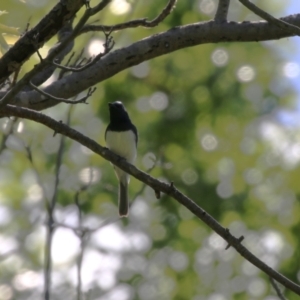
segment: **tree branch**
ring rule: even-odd
[[[58,193],[58,189],[60,178],[59,178],[65,146],[65,136],[61,136],[59,147],[56,159],[55,170],[55,176],[54,191],[51,200],[47,204],[47,213],[48,213],[46,225],[47,232],[46,236],[45,251],[45,261],[44,276],[45,280],[44,285],[44,290],[45,300],[50,300],[51,292],[52,278],[52,251],[53,237],[55,229],[55,225],[54,212],[57,202]],[[67,119],[68,126],[70,122],[71,110],[72,106],[70,106]]]
[[[32,78],[44,69],[47,65],[51,64],[54,58],[62,51],[67,47],[70,42],[72,42],[77,34],[89,18],[91,15],[91,9],[87,9],[71,33],[65,37],[65,39],[54,48],[52,48],[45,60],[43,60],[24,76],[18,83],[1,98],[0,103],[0,108],[5,105],[9,103],[14,96],[26,85],[30,82]]]
[[[146,173],[138,169],[106,148],[101,146],[94,141],[68,126],[49,117],[41,113],[31,110],[9,105],[1,109],[1,116],[12,116],[29,119],[42,124],[50,128],[56,132],[66,136],[78,142],[112,163],[155,190],[159,191],[168,195],[173,198],[189,210],[225,240],[227,241],[230,246],[235,248],[237,252],[254,265],[281,284],[298,295],[300,295],[300,286],[290,280],[264,263],[242,245],[240,239],[237,238],[230,234],[229,230],[220,225],[216,220],[189,198],[176,189],[174,185],[159,181]]]
[[[6,80],[14,71],[18,70],[25,61],[29,59],[31,55],[35,53],[37,49],[41,47],[63,27],[68,21],[72,19],[79,10],[84,4],[86,0],[64,0],[58,2],[48,14],[33,28],[25,33],[14,45],[8,52],[6,52],[0,60],[0,84]]]
[[[129,46],[113,51],[101,58],[97,63],[82,71],[71,74],[51,84],[44,89],[45,92],[60,98],[70,98],[75,96],[86,89],[100,82],[113,76],[123,70],[147,60],[173,52],[183,48],[209,43],[230,42],[245,42],[270,40],[293,36],[289,29],[284,30],[279,28],[275,25],[264,21],[258,22],[248,22],[238,23],[234,22],[222,23],[211,21],[177,27],[141,40]],[[34,91],[28,92],[20,92],[10,103],[16,105],[26,107],[37,110],[40,110],[57,105],[59,102],[49,99],[45,100],[38,92]],[[288,23],[296,25],[300,25],[300,14],[284,17],[282,20]],[[4,96],[5,92],[0,92],[0,97]]]
[[[141,27],[150,28],[157,26],[160,23],[171,13],[174,8],[176,4],[177,0],[169,0],[168,4],[166,6],[158,16],[154,19],[150,21],[147,20],[147,18],[139,19],[134,20],[114,25],[109,26],[105,25],[85,25],[82,29],[79,34],[80,35],[87,32],[96,31],[102,31],[102,30],[110,32],[116,31],[129,28],[135,28],[141,26]]]
[[[271,284],[275,291],[276,291],[277,295],[278,296],[280,300],[286,300],[286,299],[282,293],[274,279],[271,277],[269,277],[270,279]]]
[[[214,20],[217,22],[225,22],[227,19],[228,10],[230,2],[230,0],[219,0],[218,8],[217,9]]]
[[[247,0],[239,0],[240,2],[250,10],[265,20],[275,25],[284,30],[286,30],[290,31],[291,34],[300,35],[300,29],[299,27],[284,21],[276,18],[266,12]]]

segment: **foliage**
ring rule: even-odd
[[[107,102],[122,100],[139,130],[138,167],[144,170],[151,170],[151,175],[175,183],[176,187],[190,197],[236,236],[245,236],[243,243],[256,255],[291,279],[298,282],[299,262],[299,184],[299,139],[297,130],[281,123],[278,115],[283,106],[292,105],[295,98],[293,88],[281,71],[285,63],[276,43],[222,43],[184,49],[143,63],[122,72],[97,86],[97,90],[89,100],[89,105],[78,104],[72,108],[70,125],[103,145],[105,127],[108,122]],[[111,165],[74,141],[66,140],[59,177],[58,204],[55,213],[56,227],[53,244],[53,299],[75,299],[77,280],[76,262],[83,246],[82,287],[90,299],[275,299],[270,296],[275,295],[268,278],[242,258],[231,248],[225,251],[226,243],[184,208],[164,195],[157,201],[153,190],[132,178],[130,185],[132,204],[128,220],[116,220],[117,183]],[[45,202],[52,197],[55,187],[55,168],[61,137],[48,129],[28,121],[2,119],[3,144],[0,157],[1,171],[0,224],[1,228],[0,299],[35,299],[42,293],[46,215]],[[0,23],[24,30],[28,19],[32,26],[50,9],[51,2],[37,8],[29,3],[7,1],[1,8],[9,13],[0,15]],[[200,8],[205,1],[179,1],[175,10],[163,23],[151,30],[151,34],[184,24],[209,19]],[[101,23],[112,24],[143,16],[155,17],[165,4],[152,1],[145,5],[135,1],[128,2],[132,10],[121,15],[113,14],[110,7],[100,14]],[[117,32],[113,35],[117,49],[149,35],[149,29],[140,28]],[[82,35],[76,45],[76,53],[84,47],[87,57],[91,40],[104,39],[102,32]],[[67,104],[61,104],[45,111],[58,120],[66,120],[69,108]],[[80,245],[79,233],[71,229],[78,226],[82,217],[83,225],[98,229],[82,237],[85,243]],[[24,65],[21,74],[25,74],[38,60],[37,56]],[[287,299],[296,299],[295,295],[286,290]],[[232,18],[238,18],[244,11],[241,7]],[[48,48],[56,41],[52,40],[44,48]],[[13,132],[4,140],[12,127]]]

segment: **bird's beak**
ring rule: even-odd
[[[109,104],[108,102],[108,106],[111,107],[112,105],[111,101]]]

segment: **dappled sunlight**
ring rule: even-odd
[[[300,138],[296,131],[285,127],[278,123],[267,121],[263,121],[260,125],[260,133],[263,139],[268,143],[271,148],[272,152],[277,154],[283,163],[283,167],[290,169],[295,168],[300,161]]]
[[[147,1],[113,0],[83,25],[72,50],[61,60],[61,65],[73,66],[78,56],[83,66],[88,60],[92,66],[78,72],[57,68],[50,78],[38,84],[41,89],[52,84],[53,90],[48,87],[47,92],[62,96],[69,95],[66,99],[44,99],[39,104],[41,123],[9,116],[0,118],[0,246],[0,300],[42,299],[45,291],[46,260],[51,258],[51,299],[132,300],[167,300],[171,299],[214,300],[250,299],[275,300],[275,293],[267,276],[242,256],[212,229],[212,223],[201,221],[213,218],[245,247],[266,264],[290,278],[300,282],[299,262],[300,124],[299,84],[300,64],[294,54],[299,52],[293,45],[293,38],[270,41],[240,43],[251,30],[238,34],[234,28],[252,26],[248,20],[259,19],[238,1],[230,3],[228,20],[213,20],[219,0],[177,1],[171,13],[165,17],[167,1]],[[105,147],[105,132],[110,119],[108,103],[121,100],[138,132],[136,167],[164,184],[165,189],[157,190],[159,183],[142,173],[143,182],[136,178],[136,169],[132,168],[128,189],[129,217],[118,217],[119,185],[111,163],[88,148],[94,141]],[[44,17],[52,5],[51,1],[35,4],[31,1],[3,1],[5,13],[0,11],[1,23],[19,27],[21,37]],[[40,61],[36,50],[25,65],[9,65],[14,71],[0,89],[8,91]],[[20,88],[25,97],[20,103],[30,109],[35,110],[35,93],[27,83]],[[67,100],[75,100],[87,94],[85,82],[92,82],[96,90],[84,103],[70,104]],[[57,36],[38,42],[45,45],[40,50],[43,58],[57,41]],[[74,139],[62,135],[60,130],[42,125],[52,121],[44,115],[53,118],[58,129],[65,128]],[[87,9],[84,4],[74,19],[73,29]],[[105,56],[105,38],[115,43],[109,54]],[[165,19],[156,26],[151,23],[160,13]],[[51,253],[47,252],[49,232],[53,233]],[[271,11],[284,16],[283,10],[275,7]],[[200,41],[192,33],[200,28]],[[104,54],[97,62],[91,60],[100,53]],[[94,7],[96,1],[87,1],[86,6]],[[80,142],[82,135],[89,138],[84,141],[85,147]],[[53,65],[51,60],[43,62],[49,67]],[[288,299],[292,292],[284,289]],[[184,35],[173,36],[186,30]]]

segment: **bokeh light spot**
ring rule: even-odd
[[[289,62],[285,64],[284,63],[283,70],[283,75],[286,77],[291,78],[295,78],[299,76],[300,72],[300,67],[298,63],[293,62]]]
[[[248,291],[250,295],[254,297],[258,297],[262,296],[265,292],[266,291],[266,287],[265,282],[261,279],[253,279],[248,286]]]
[[[136,108],[141,112],[145,112],[143,113],[150,111],[151,109],[150,103],[149,102],[149,98],[147,97],[140,97],[136,102]]]
[[[138,78],[144,78],[148,76],[150,69],[148,62],[144,62],[142,63],[132,67],[131,70],[132,75]]]
[[[233,194],[233,190],[231,182],[227,181],[229,180],[224,180],[218,184],[217,189],[216,188],[217,193],[221,198],[226,199],[232,196]]]
[[[152,108],[156,110],[161,111],[167,108],[169,102],[167,94],[166,94],[162,92],[156,92],[150,97],[149,101]]]
[[[111,3],[110,8],[111,12],[116,15],[121,15],[129,12],[131,8],[131,5],[125,0],[115,0]]]
[[[212,53],[211,58],[213,63],[217,66],[221,67],[226,65],[228,61],[228,54],[226,50],[222,49],[217,49]]]
[[[53,240],[52,252],[53,262],[55,264],[63,264],[68,262],[73,259],[76,254],[77,254],[79,250],[79,246],[80,242],[78,238],[74,233],[73,231],[65,228],[58,228],[55,233]]]
[[[188,185],[192,185],[196,183],[198,179],[198,174],[192,169],[185,169],[187,170],[183,171],[181,177],[184,183]]]
[[[201,249],[197,251],[196,256],[196,261],[202,265],[210,265],[212,263],[213,257],[211,249],[210,249],[206,247],[202,247]]]
[[[104,48],[104,41],[100,39],[95,39],[91,40],[87,47],[87,51],[89,55],[90,56],[92,57],[98,55],[99,53],[103,53],[105,49]]]
[[[218,142],[215,136],[211,134],[205,134],[201,139],[201,144],[204,150],[210,152],[208,151],[212,151],[216,150],[217,146],[218,146]]]
[[[1,285],[0,286],[0,290],[1,300],[10,300],[12,298],[13,294],[12,288],[9,285],[3,284]]]
[[[200,0],[199,5],[199,10],[203,13],[207,15],[209,15],[213,14],[216,8],[216,5],[214,1],[210,0],[202,0],[202,1]]]
[[[255,77],[255,71],[253,67],[248,65],[246,65],[241,67],[240,67],[237,72],[237,78],[242,82],[248,82],[252,81]]]
[[[20,121],[17,127],[17,132],[19,133],[23,132],[24,128],[24,122],[21,121],[21,123]]]
[[[33,184],[29,186],[27,191],[28,197],[27,199],[32,202],[36,202],[42,199],[43,195],[43,190],[40,185],[36,184]]]
[[[79,173],[79,178],[81,182],[85,184],[89,184],[98,182],[101,178],[102,174],[100,170],[98,168],[92,167],[82,169]]]
[[[186,254],[182,252],[176,251],[174,251],[169,257],[169,263],[172,269],[179,272],[182,271],[183,271],[187,268],[188,264],[188,258]]]
[[[15,288],[20,291],[24,290],[31,289],[38,287],[42,282],[42,277],[39,273],[32,271],[27,270],[19,274],[17,274],[14,278],[13,283]]]
[[[154,153],[150,152],[149,152],[145,154],[142,159],[142,162],[145,168],[148,169],[152,168],[155,165],[156,161],[156,155]]]
[[[259,169],[253,168],[245,171],[244,176],[246,182],[251,185],[255,185],[261,182],[263,178],[263,174],[262,173]]]
[[[6,225],[12,220],[13,216],[13,215],[10,209],[7,207],[3,205],[0,205],[0,225],[2,226]]]
[[[261,239],[262,240],[262,244],[266,250],[267,251],[270,253],[273,253],[280,254],[284,247],[284,241],[280,234],[274,231],[268,231],[264,233]]]

